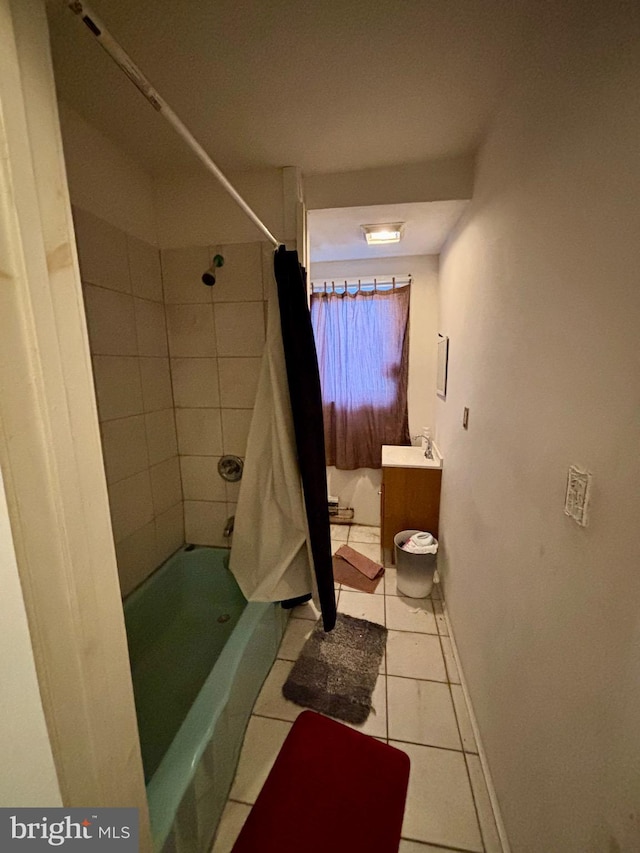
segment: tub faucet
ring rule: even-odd
[[[223,534],[225,538],[229,538],[233,532],[234,526],[235,516],[233,515],[228,518],[225,525],[224,529]]]

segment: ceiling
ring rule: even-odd
[[[522,52],[523,27],[531,22],[525,12],[536,0],[404,0],[382,3],[360,0],[180,0],[91,0],[93,10],[222,168],[228,170],[299,166],[308,174],[390,166],[470,153],[477,147],[504,83]],[[62,98],[154,174],[198,169],[196,158],[122,74],[79,20],[58,0],[48,0],[56,83]]]
[[[398,256],[438,254],[446,238],[461,215],[468,201],[441,201],[432,202],[317,210],[308,211],[308,221],[312,262],[359,259],[383,258]],[[403,236],[399,243],[373,246],[368,246],[362,232],[361,225],[386,223],[405,222]]]

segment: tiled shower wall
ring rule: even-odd
[[[272,252],[268,244],[256,242],[218,246],[200,246],[162,251],[162,269],[182,483],[184,496],[185,536],[189,543],[227,547],[229,540],[222,535],[227,519],[235,513],[239,484],[225,483],[217,472],[218,461],[224,453],[244,457],[255,397],[265,336],[266,303],[264,281],[269,283]],[[224,265],[216,271],[216,283],[213,289],[202,284],[201,277],[216,253],[223,255]]]
[[[126,595],[184,542],[183,509],[159,250],[87,212],[76,208],[74,218],[93,366],[104,459],[122,595]]]

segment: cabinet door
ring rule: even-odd
[[[432,469],[400,468],[383,468],[383,491],[384,497],[382,523],[382,535],[383,547],[392,549],[394,535],[404,529],[418,529],[427,531],[438,537],[439,508],[440,502],[441,470]]]

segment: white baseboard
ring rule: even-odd
[[[443,601],[443,610],[448,630],[454,656],[460,677],[461,685],[478,750],[478,754],[482,767],[499,839],[504,853],[512,853],[506,831],[502,818],[496,793],[489,768],[485,751],[483,746],[477,721],[469,693],[447,608]]]

